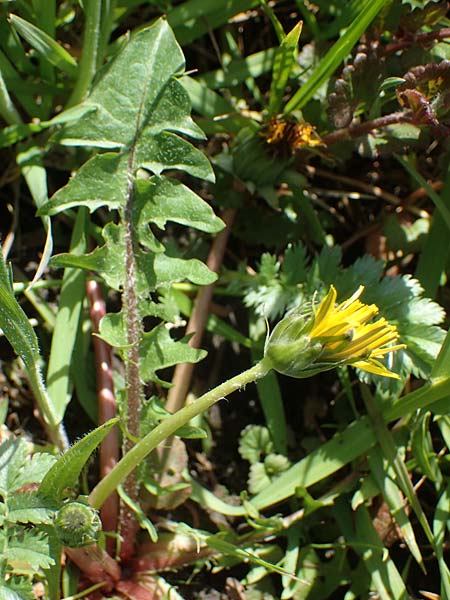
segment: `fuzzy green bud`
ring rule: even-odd
[[[312,326],[312,318],[299,313],[292,313],[280,321],[275,327],[266,344],[265,349],[264,360],[269,362],[272,369],[282,374],[296,378],[302,378],[310,375],[309,369],[321,354],[323,347],[319,342],[312,340],[309,334]]]
[[[57,511],[54,523],[59,537],[62,544],[70,548],[77,548],[92,544],[97,542],[102,529],[102,525],[97,511],[88,505],[81,502],[69,502]]]

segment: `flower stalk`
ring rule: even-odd
[[[405,344],[396,344],[399,334],[395,326],[387,322],[383,317],[371,322],[380,313],[377,305],[367,305],[358,300],[364,290],[363,285],[346,301],[336,305],[337,291],[332,287],[316,309],[313,304],[307,311],[294,311],[279,322],[266,343],[264,358],[254,366],[213,389],[165,419],[129,450],[106,477],[98,483],[89,496],[89,504],[99,510],[105,501],[130,474],[142,460],[160,444],[192,419],[209,409],[216,402],[248,384],[261,379],[271,370],[297,378],[309,377],[319,372],[331,369],[337,366],[350,365],[374,374],[398,379],[397,374],[390,371],[379,359],[389,353],[405,347]]]
[[[270,368],[264,359],[252,367],[206,393],[190,404],[165,419],[128,451],[108,475],[97,484],[89,496],[89,504],[99,510],[109,495],[114,492],[124,479],[135,469],[138,464],[163,441],[172,435],[190,420],[204,412],[221,399],[251,383],[263,377],[269,372]]]

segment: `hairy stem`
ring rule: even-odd
[[[164,420],[141,440],[123,457],[112,471],[94,487],[89,497],[90,504],[95,508],[99,509],[108,497],[140,463],[149,454],[163,441],[168,437],[176,433],[179,428],[186,424],[193,418],[207,410],[216,402],[248,384],[261,378],[267,374],[271,368],[263,359],[253,367],[234,377],[206,393],[193,402]]]
[[[142,390],[140,375],[140,364],[139,347],[141,339],[141,320],[139,314],[137,292],[137,268],[135,256],[135,233],[133,229],[133,207],[134,185],[133,179],[134,165],[134,152],[131,150],[129,162],[129,176],[126,203],[123,218],[125,230],[125,279],[122,300],[126,326],[128,347],[125,365],[126,395],[126,432],[131,435],[125,435],[122,446],[123,457],[127,455],[133,447],[132,438],[138,438],[140,431],[139,424]],[[119,527],[122,540],[120,551],[120,557],[124,561],[131,557],[134,551],[135,536],[139,528],[138,522],[131,508],[120,500],[120,510]],[[138,504],[138,485],[135,473],[131,472],[124,483],[124,491],[131,500]]]

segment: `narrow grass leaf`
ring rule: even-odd
[[[187,470],[183,475],[183,477],[190,485],[192,490],[190,495],[191,499],[208,509],[227,516],[246,516],[246,510],[241,506],[235,506],[222,500],[214,494],[202,486],[188,474]]]
[[[55,325],[53,333],[47,373],[47,388],[60,421],[63,419],[66,408],[70,400],[72,384],[70,374],[70,370],[80,321],[85,290],[86,273],[82,270],[67,268],[64,273]],[[78,254],[85,252],[88,244],[86,235],[88,219],[88,210],[84,207],[80,207],[74,226],[71,242],[71,253]],[[79,364],[74,368],[80,368]]]
[[[282,25],[275,13],[269,5],[266,0],[260,0],[260,4],[263,10],[272,24],[277,37],[280,44],[282,43],[286,36]]]
[[[433,447],[430,430],[430,425],[431,411],[423,411],[418,417],[412,434],[411,443],[411,448],[412,454],[417,462],[418,467],[429,480],[436,484],[436,488],[441,488],[443,476],[439,467],[439,463]]]
[[[224,131],[230,133],[238,133],[245,125],[248,121],[248,119],[239,114],[234,107],[218,94],[212,90],[206,85],[191,77],[185,76],[179,80],[189,95],[193,110],[204,117],[201,121],[202,128],[208,135],[220,131]]]
[[[383,416],[386,421],[392,421],[403,417],[410,414],[416,410],[431,407],[434,403],[444,399],[450,395],[450,377],[442,377],[444,378],[434,379],[430,384],[426,384],[420,388],[403,396],[395,401],[383,411]]]
[[[352,423],[343,431],[336,434],[329,440],[313,451],[307,456],[284,472],[269,486],[252,499],[252,503],[258,510],[262,510],[294,495],[297,487],[308,487],[326,478],[330,475],[367,452],[376,442],[376,437],[368,419],[364,417]]]
[[[292,578],[290,579],[299,580],[295,575],[276,565],[262,559],[253,552],[233,544],[217,536],[210,536],[205,539],[206,544],[211,548],[227,556],[231,556],[239,560],[239,562],[250,562],[263,567],[269,571],[285,576]]]
[[[128,506],[132,510],[138,521],[142,529],[146,530],[152,542],[156,542],[158,539],[158,535],[154,526],[143,510],[140,505],[127,495],[123,488],[120,484],[117,489],[119,495],[124,504]]]
[[[433,381],[446,380],[450,379],[450,331],[448,331],[443,344],[434,364],[431,374],[431,380]]]
[[[430,543],[433,544],[433,535],[425,514],[416,494],[410,479],[409,474],[391,434],[386,426],[382,415],[376,405],[376,396],[374,399],[367,386],[363,385],[361,389],[368,413],[373,425],[380,446],[388,462],[393,468],[396,474],[397,483],[402,490],[415,513]]]
[[[417,170],[414,166],[411,161],[404,158],[396,154],[396,159],[416,182],[419,186],[424,188],[436,207],[439,211],[448,229],[450,229],[450,211],[445,202],[445,199],[440,197],[422,175]],[[448,244],[445,245],[448,249]]]
[[[441,580],[441,600],[450,600],[450,572],[444,558],[444,551],[448,529],[448,518],[450,510],[450,488],[446,487],[441,494],[436,507],[433,522],[433,531],[435,538],[435,551],[437,556]]]
[[[396,523],[402,532],[403,538],[416,561],[424,569],[423,559],[415,537],[414,531],[405,509],[404,499],[400,491],[395,482],[395,474],[392,468],[383,457],[380,449],[376,447],[369,453],[369,464],[373,475],[389,507],[390,512]]]
[[[431,226],[418,259],[415,275],[419,280],[424,288],[425,292],[429,297],[434,298],[441,283],[441,279],[442,275],[445,271],[450,252],[450,248],[448,232],[448,224],[440,208],[436,208],[432,220]],[[445,207],[450,206],[450,167],[446,175],[443,188],[439,197]],[[427,193],[431,190],[435,193],[433,189],[428,186]]]
[[[291,573],[296,572],[299,564],[299,558],[301,550],[299,543],[299,539],[302,533],[301,527],[297,524],[289,529],[287,533],[287,545],[283,562],[283,565],[286,570]],[[298,583],[293,581],[290,577],[283,576],[282,579],[283,591],[281,596],[281,600],[288,600],[294,596]]]
[[[351,541],[349,540],[355,551],[359,553],[363,560],[368,572],[372,576],[372,581],[382,600],[409,600],[410,596],[407,591],[405,584],[398,570],[389,555],[387,548],[385,548],[373,526],[370,516],[365,506],[360,506],[356,512],[355,519],[355,534]]]
[[[361,36],[379,12],[387,2],[387,0],[367,0],[364,2],[360,2],[360,10],[359,14],[345,32],[327,53],[321,61],[308,80],[295,94],[286,105],[283,112],[288,113],[300,109],[313,97],[316,92],[329,78],[335,70],[343,61],[348,55]]]
[[[45,388],[39,366],[41,360],[37,337],[25,314],[15,298],[7,270],[2,256],[0,256],[0,327],[18,356],[23,360],[31,386],[41,414],[48,426],[53,439],[61,447],[66,446],[59,428],[59,423],[56,411]]]
[[[268,112],[270,116],[275,115],[280,111],[284,96],[285,96],[287,83],[293,68],[296,64],[296,59],[298,43],[302,28],[302,22],[299,22],[284,38],[275,54],[270,92]]]
[[[76,62],[70,54],[51,37],[46,33],[31,23],[14,14],[10,14],[9,18],[12,25],[21,36],[47,61],[72,77],[76,77],[78,68]]]
[[[215,0],[215,3],[208,0],[189,0],[172,8],[167,14],[167,21],[174,30],[177,40],[183,46],[188,44],[217,27],[225,24],[232,17],[247,10],[259,6],[259,0]]]
[[[47,180],[47,173],[42,161],[40,149],[33,146],[18,155],[17,161],[29,189],[34,202],[38,210],[48,199]],[[53,249],[53,240],[51,222],[48,217],[42,216],[42,222],[46,232],[46,239],[43,251],[37,268],[32,281],[29,285],[30,288],[41,278],[50,260]]]
[[[3,18],[0,22],[0,46],[3,51],[1,54],[8,61],[10,68],[13,64],[18,71],[27,75],[35,74],[36,68],[32,61],[31,57],[28,56],[16,31],[7,20]],[[2,71],[5,66],[5,62],[2,59]],[[24,10],[22,14],[26,14],[26,10]],[[29,18],[33,18],[31,14]],[[5,70],[5,74],[8,74]]]
[[[212,90],[227,87],[233,87],[243,82],[250,77],[257,78],[270,72],[273,67],[274,59],[278,49],[276,48],[269,48],[241,58],[233,58],[227,65],[226,70],[221,68],[202,75],[194,80],[206,85],[209,90]]]
[[[22,123],[22,120],[12,100],[1,72],[0,70],[0,115],[4,120],[4,121],[10,125],[16,124],[17,125]]]
[[[265,420],[273,441],[276,453],[287,454],[287,440],[288,436],[286,419],[281,391],[277,376],[273,371],[267,374],[264,378],[259,380],[256,384],[258,394],[264,414]]]

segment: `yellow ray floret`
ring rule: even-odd
[[[396,374],[390,371],[379,359],[406,346],[398,343],[399,334],[395,326],[382,317],[375,321],[380,309],[374,304],[368,305],[358,300],[365,288],[361,285],[350,298],[340,304],[336,304],[337,292],[333,285],[329,290],[320,304],[309,313],[294,311],[277,324],[266,344],[265,357],[274,369],[281,373],[295,377],[306,377],[342,365],[351,365],[374,374],[394,378],[400,377]]]
[[[397,374],[391,372],[377,359],[391,352],[405,347],[404,344],[391,345],[398,340],[399,335],[396,327],[383,318],[373,322],[369,323],[380,311],[375,304],[367,305],[361,302],[359,298],[365,288],[361,286],[348,300],[336,306],[337,293],[333,285],[328,293],[319,305],[314,316],[314,323],[309,335],[312,341],[318,341],[324,346],[320,357],[321,361],[346,362],[369,372],[389,377],[398,378]]]

